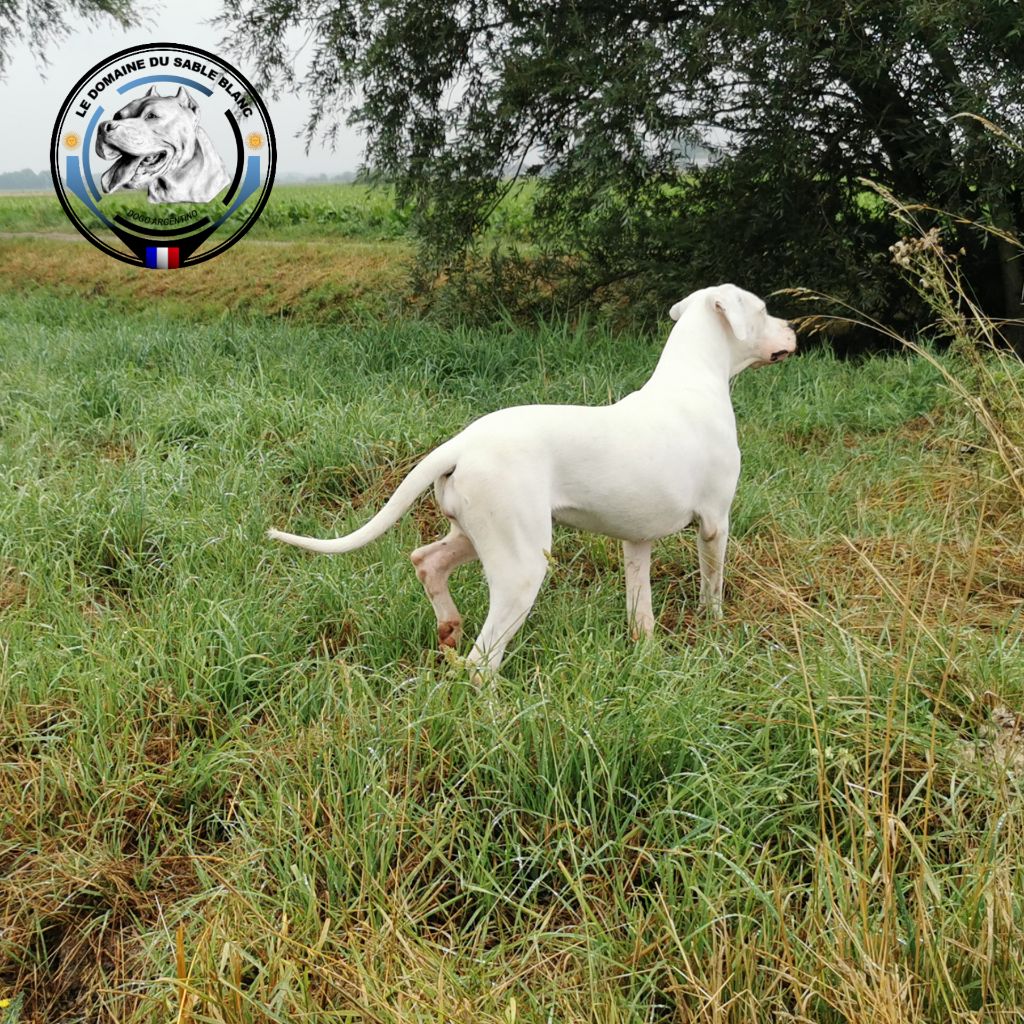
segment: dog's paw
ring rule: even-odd
[[[461,619],[455,619],[442,622],[438,624],[438,637],[439,647],[443,649],[453,650],[457,648],[462,633],[461,624]]]
[[[649,622],[638,622],[631,625],[630,630],[630,634],[632,642],[642,642],[652,638],[655,630],[655,624],[653,620]]]
[[[459,675],[468,674],[470,682],[479,688],[492,677],[490,671],[473,662],[467,656],[459,655],[452,647],[442,647],[441,656],[445,664]]]

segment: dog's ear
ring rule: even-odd
[[[674,321],[678,321],[685,311],[696,293],[691,294],[673,305],[669,311],[670,318]]]
[[[160,97],[154,84],[146,93],[144,98],[147,98],[155,96]]]
[[[188,109],[193,112],[197,112],[198,107],[195,101],[182,85],[175,97],[180,105],[184,108]]]
[[[743,303],[742,292],[734,286],[726,285],[715,290],[713,300],[713,306],[716,312],[725,318],[732,332],[739,341],[746,341],[749,333],[749,318]]]

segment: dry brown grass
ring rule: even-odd
[[[84,296],[123,300],[128,306],[162,301],[191,312],[250,312],[273,316],[299,313],[310,319],[344,319],[356,304],[398,301],[405,292],[407,273],[405,260],[411,251],[405,242],[363,242],[347,240],[324,242],[283,242],[257,241],[241,243],[215,259],[174,273],[145,273],[132,266],[115,261],[75,236],[0,237],[0,288],[15,291],[36,288],[51,288]]]
[[[1024,554],[1019,545],[897,538],[849,538],[825,543],[813,538],[794,539],[770,534],[734,542],[731,578],[734,613],[739,621],[772,621],[781,616],[827,617],[851,632],[870,634],[891,624],[911,604],[922,624],[932,626],[952,621],[979,628],[998,628],[1024,607]]]
[[[5,562],[0,562],[0,613],[12,608],[22,606],[28,599],[29,591],[25,574],[21,572],[12,564]]]

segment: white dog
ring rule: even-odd
[[[461,617],[448,590],[448,576],[458,566],[479,558],[489,587],[490,612],[467,660],[480,668],[497,670],[507,645],[525,620],[545,576],[552,537],[552,520],[623,540],[628,614],[634,637],[652,632],[654,626],[649,573],[652,542],[698,521],[701,606],[720,616],[729,515],[741,464],[728,381],[745,368],[779,361],[797,350],[795,334],[785,321],[768,315],[763,300],[730,284],[696,291],[670,309],[675,324],[652,377],[641,389],[606,407],[531,405],[500,410],[483,417],[427,455],[403,481],[383,508],[362,528],[339,539],[323,540],[269,530],[270,537],[316,552],[343,553],[365,546],[395,524],[430,483],[451,527],[447,537],[413,551],[411,558],[436,613],[441,646],[456,647],[461,633]]]
[[[224,165],[205,130],[199,125],[199,108],[191,95],[182,86],[175,96],[160,96],[152,86],[145,96],[127,103],[108,120],[99,123],[94,147],[99,158],[116,160],[103,174],[101,181],[104,192],[146,189],[150,203],[209,202],[231,181]]]

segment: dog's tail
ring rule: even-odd
[[[268,537],[308,550],[328,554],[344,553],[358,549],[376,539],[398,522],[419,496],[434,480],[454,470],[460,445],[457,437],[449,440],[427,455],[411,470],[379,512],[364,526],[350,534],[335,539],[320,539],[291,534],[272,529],[268,531]]]

